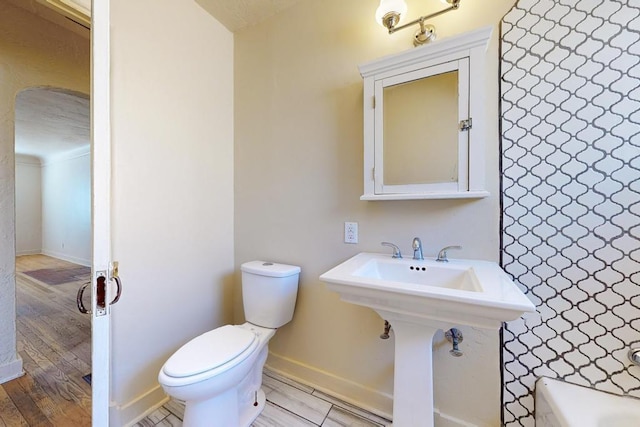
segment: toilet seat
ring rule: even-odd
[[[240,363],[250,355],[258,344],[256,334],[250,330],[230,325],[225,325],[196,337],[184,345],[169,358],[163,367],[162,371],[165,375],[174,379],[185,381],[192,377],[213,376],[225,371]]]

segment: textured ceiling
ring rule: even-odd
[[[251,26],[276,14],[292,6],[301,1],[310,1],[308,0],[194,0],[204,9],[232,32]],[[74,31],[89,38],[88,30],[52,10],[45,0],[5,0],[13,4]]]
[[[292,6],[303,0],[196,0],[196,2],[232,32],[251,26]]]
[[[88,147],[90,142],[90,102],[88,97],[48,88],[35,88],[25,90],[19,93],[16,99],[15,138],[15,144],[16,153],[36,156],[44,160],[54,155],[84,147]]]

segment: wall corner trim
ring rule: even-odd
[[[2,384],[12,380],[20,377],[26,373],[23,370],[23,361],[18,355],[17,358],[10,362],[0,365],[0,384]]]

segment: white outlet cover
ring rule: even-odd
[[[358,222],[344,222],[344,243],[354,244],[358,243]]]

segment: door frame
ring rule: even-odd
[[[111,206],[110,201],[111,157],[110,110],[110,0],[92,0],[91,50],[91,125],[92,149],[91,154],[92,176],[92,350],[92,426],[96,427],[109,426],[111,356],[109,290],[107,290],[107,303],[104,310],[97,310],[97,278],[101,273],[107,277],[107,284],[110,284],[111,262],[111,231],[110,226]]]

